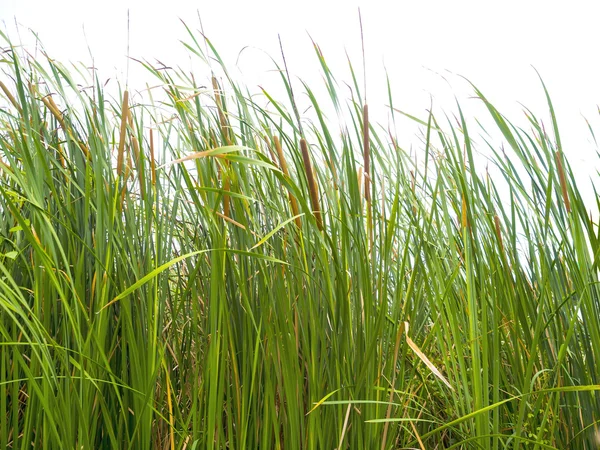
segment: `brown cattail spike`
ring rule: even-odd
[[[145,191],[146,190],[144,173],[140,156],[140,148],[139,143],[134,131],[134,126],[133,117],[129,109],[128,120],[129,126],[131,130],[131,143],[134,155],[134,163],[138,171],[138,177],[140,188],[140,192],[141,196],[145,199],[146,196]]]
[[[301,139],[300,142],[301,151],[305,168],[310,194],[311,204],[317,225],[320,231],[323,227],[316,182],[313,171],[309,153],[308,152],[308,146],[305,139]]]
[[[129,113],[128,97],[129,97],[128,91],[126,90],[123,95],[121,117],[120,137],[118,149],[117,164],[117,175],[121,175],[123,171],[124,158],[125,142],[127,127],[127,121]]]

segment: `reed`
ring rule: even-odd
[[[459,105],[447,125],[431,112],[424,119],[409,115],[422,129],[419,164],[398,143],[396,131],[369,121],[369,109],[353,100],[363,98],[355,74],[350,99],[341,98],[322,51],[315,45],[315,65],[323,72],[328,98],[319,97],[303,83],[309,107],[300,115],[288,72],[275,65],[287,96],[273,98],[270,85],[256,92],[230,77],[212,43],[188,29],[190,56],[212,63],[205,76],[142,63],[164,90],[109,92],[84,70],[74,76],[55,59],[33,59],[4,36],[0,112],[0,448],[263,449],[596,449],[600,441],[600,284],[598,268],[600,232],[564,151],[550,96],[545,122],[551,122],[553,134],[529,111],[529,130],[510,122],[473,86],[474,94],[486,107],[488,116],[475,118],[505,142],[499,147],[479,145]],[[327,121],[326,103],[339,112],[339,127]],[[490,159],[495,179],[480,165],[482,152]],[[391,107],[392,123],[410,119]]]

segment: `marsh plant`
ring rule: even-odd
[[[554,110],[542,82],[539,90],[549,101],[545,121],[526,109],[527,127],[516,127],[473,86],[473,90],[502,144],[488,142],[457,105],[456,114],[411,116],[420,129],[420,147],[411,155],[399,145],[395,128],[370,122],[358,75],[350,64],[351,94],[344,97],[319,48],[315,45],[315,67],[322,71],[325,95],[295,81],[282,64],[272,62],[281,79],[277,87],[250,90],[232,78],[212,44],[189,30],[189,55],[211,70],[202,78],[185,70],[140,63],[157,79],[150,90],[107,89],[93,71],[74,71],[39,52],[35,58],[2,35],[0,139],[0,447],[10,449],[423,449],[595,449],[600,445],[600,295],[599,276],[600,230],[592,213],[598,206],[585,204],[562,147]],[[395,107],[389,85],[389,122],[407,118]],[[487,153],[494,177],[477,161]],[[276,88],[288,94],[275,99]]]

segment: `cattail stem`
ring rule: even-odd
[[[360,203],[362,206],[363,192],[363,167],[359,167],[357,171],[357,180],[358,192]]]
[[[319,230],[323,230],[323,227],[320,208],[316,180],[313,171],[307,144],[306,140],[302,138],[300,141],[300,145],[307,178],[310,195],[311,204],[317,225]]]

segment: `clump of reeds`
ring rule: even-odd
[[[281,76],[289,98],[273,99],[267,86],[259,97],[232,80],[224,67],[212,67],[203,87],[187,72],[145,65],[164,89],[164,96],[149,90],[145,96],[105,90],[93,74],[79,81],[54,59],[34,60],[16,50],[5,37],[0,88],[0,448],[270,449],[374,448],[597,449],[600,414],[600,298],[598,272],[599,230],[582,199],[561,144],[550,99],[551,136],[534,116],[530,132],[514,126],[476,89],[507,146],[491,155],[500,179],[491,180],[477,168],[478,143],[469,136],[469,122],[459,110],[457,126],[440,124],[432,113],[423,120],[423,165],[416,164],[398,145],[394,129],[383,133],[369,120],[367,107],[336,97],[335,80],[317,46],[316,53],[331,98],[318,100],[348,107],[340,129],[332,129],[311,90],[309,97],[317,118],[297,115],[289,77]],[[202,46],[191,31],[188,49],[203,60],[222,61],[210,42]],[[362,98],[356,82],[352,98]]]

